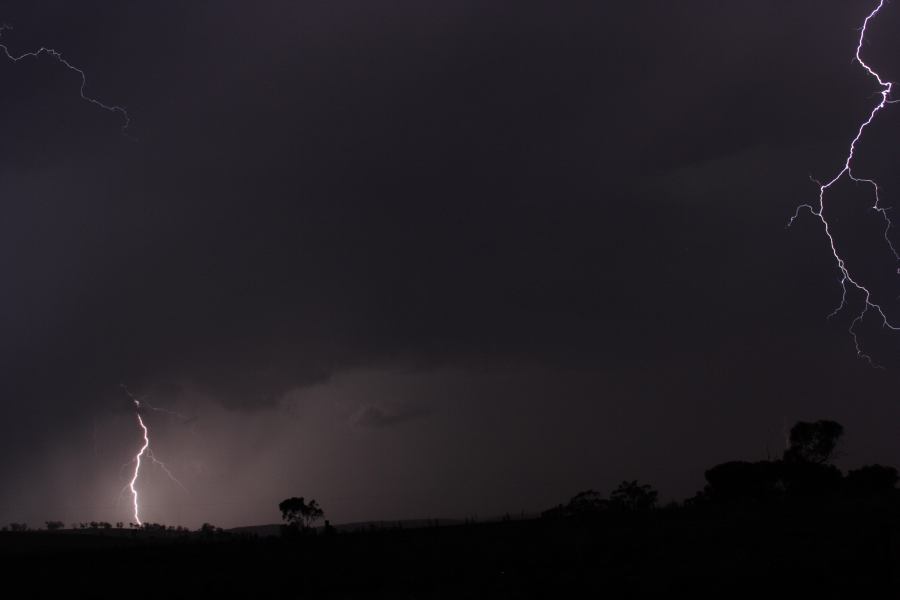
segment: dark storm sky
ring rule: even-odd
[[[120,382],[184,417],[149,412],[154,448],[191,490],[188,495],[150,469],[144,482],[149,520],[233,525],[277,520],[276,502],[291,494],[317,497],[333,521],[500,513],[545,508],[587,487],[607,491],[624,477],[648,480],[667,498],[681,498],[702,486],[702,469],[724,460],[779,452],[784,422],[834,417],[848,428],[843,465],[896,460],[900,343],[873,327],[863,329],[865,345],[888,369],[877,371],[855,358],[845,315],[826,321],[841,293],[821,228],[809,216],[784,229],[795,205],[816,199],[810,175],[825,179],[838,170],[857,126],[877,100],[875,84],[852,61],[858,27],[875,2],[804,1],[566,2],[271,1],[265,2],[0,2],[0,19],[16,27],[3,36],[14,52],[52,45],[89,73],[89,94],[129,108],[137,143],[120,135],[118,119],[78,99],[78,78],[48,60],[0,63],[0,275],[0,520],[128,520],[127,508],[115,500],[139,435]],[[836,230],[850,262],[894,314],[900,314],[894,264],[861,188],[836,188]],[[887,110],[861,145],[857,170],[882,181],[887,206],[900,199],[900,113]],[[865,57],[888,78],[900,79],[900,7],[889,5],[871,28]]]

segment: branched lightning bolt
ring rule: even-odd
[[[188,489],[175,476],[170,470],[165,463],[157,459],[152,450],[148,448],[146,455],[150,460],[166,474],[168,478],[180,487],[184,492],[189,493]]]
[[[155,412],[161,413],[169,416],[174,417],[184,422],[188,422],[192,420],[191,418],[181,413],[165,408],[155,406],[151,405],[148,401],[142,400],[144,406]]]
[[[841,302],[828,318],[832,317],[847,306],[849,289],[855,289],[864,297],[864,305],[851,322],[849,329],[858,357],[865,359],[872,365],[878,367],[870,355],[863,351],[856,329],[870,311],[875,313],[880,320],[883,328],[900,332],[900,327],[896,326],[890,321],[881,305],[872,299],[872,292],[852,275],[839,251],[831,230],[831,225],[825,214],[825,196],[827,191],[845,176],[854,183],[867,185],[872,188],[874,203],[871,208],[880,214],[885,223],[884,238],[895,259],[900,260],[900,255],[888,236],[893,224],[888,215],[888,208],[881,206],[879,185],[872,179],[855,176],[852,167],[856,149],[866,129],[874,120],[879,112],[889,104],[894,104],[900,100],[891,98],[893,83],[885,80],[869,65],[862,58],[862,51],[868,25],[884,7],[886,0],[879,0],[878,4],[866,17],[861,29],[855,54],[855,59],[870,76],[875,79],[880,87],[880,100],[859,127],[855,136],[852,140],[842,169],[831,179],[825,183],[813,180],[819,186],[818,205],[804,204],[798,206],[788,225],[789,227],[799,216],[801,211],[807,210],[821,221],[841,277],[840,281],[842,289]]]
[[[129,490],[132,497],[134,522],[139,526],[143,524],[140,518],[139,498],[138,491],[135,486],[139,476],[143,457],[149,458],[156,466],[160,467],[167,476],[187,493],[187,488],[177,479],[164,462],[157,459],[150,448],[149,429],[144,422],[140,412],[142,407],[141,400],[133,395],[126,385],[120,384],[125,393],[132,401],[135,407],[135,413],[139,427],[142,432],[143,442],[141,447],[132,461],[134,465],[131,479],[122,491]]]
[[[78,75],[81,80],[79,91],[80,98],[108,112],[120,115],[123,121],[122,132],[128,135],[128,131],[131,121],[127,110],[121,106],[107,104],[93,97],[86,94],[87,78],[85,71],[66,60],[61,53],[53,48],[43,47],[17,55],[12,53],[7,45],[0,41],[0,52],[9,60],[16,63],[28,58],[38,58],[44,54]],[[11,26],[4,24],[0,24],[0,36],[7,30],[12,30]]]
[[[134,459],[134,469],[132,478],[128,485],[130,489],[133,499],[134,520],[137,525],[143,525],[139,515],[139,497],[135,484],[140,473],[141,461],[142,457],[149,447],[149,432],[141,417],[140,413],[136,410],[136,415],[138,423],[143,432],[143,444]],[[136,409],[140,407],[139,401],[134,400]]]

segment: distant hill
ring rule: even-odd
[[[408,519],[404,520],[389,520],[356,522],[333,525],[335,530],[344,532],[365,531],[376,529],[417,529],[438,526],[446,526],[463,524],[464,520],[454,519]],[[227,529],[228,532],[249,534],[261,537],[281,536],[281,524],[263,524],[265,525],[245,526]],[[322,525],[316,529],[323,529]]]
[[[261,537],[279,536],[281,524],[265,524],[267,525],[244,526],[226,529],[227,532],[255,535]]]

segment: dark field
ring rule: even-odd
[[[287,539],[228,534],[149,537],[142,532],[118,531],[100,533],[44,532],[2,533],[0,543],[6,584],[22,583],[32,596],[125,598],[282,597],[371,598],[554,598],[575,596],[625,598],[677,593],[726,597],[821,597],[864,598],[896,589],[900,513],[893,507],[857,505],[834,508],[787,507],[767,511],[663,509],[646,514],[603,514],[584,519],[543,519],[405,529],[307,534]]]

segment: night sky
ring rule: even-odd
[[[276,522],[278,501],[292,495],[315,497],[332,521],[495,515],[542,510],[590,487],[606,493],[625,477],[654,484],[664,500],[682,499],[703,486],[703,469],[729,459],[763,459],[783,450],[783,430],[797,420],[836,419],[847,428],[840,466],[895,462],[900,450],[900,338],[880,330],[875,319],[860,328],[862,342],[885,370],[858,359],[847,329],[853,310],[826,319],[842,297],[821,224],[807,214],[787,230],[795,205],[816,200],[816,184],[840,170],[850,138],[877,100],[878,87],[852,59],[860,24],[876,2],[819,0],[567,2],[419,1],[23,2],[0,2],[0,21],[15,26],[2,37],[14,53],[51,45],[86,72],[91,96],[128,108],[136,141],[120,133],[121,119],[78,98],[78,77],[47,58],[0,65],[0,521],[129,521],[128,498],[119,496],[141,437],[122,384],[166,412],[145,411],[154,450],[186,486],[186,493],[149,465],[140,481],[146,521],[229,526]],[[842,184],[833,191],[835,230],[850,264],[900,320],[900,279],[865,188]],[[862,141],[855,169],[882,183],[884,205],[900,204],[900,107],[889,107]],[[865,56],[887,79],[900,80],[900,5],[889,5],[870,28]]]

